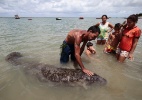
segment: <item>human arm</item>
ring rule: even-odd
[[[91,53],[95,54],[96,52],[95,48],[92,46],[90,46]]]
[[[105,44],[105,48],[106,47],[109,45],[110,45],[111,40],[112,36],[112,34],[109,34],[108,39]]]
[[[126,27],[127,26],[127,22],[125,21],[121,24],[120,28],[121,26],[121,29]]]
[[[113,25],[109,23],[108,25],[110,28],[110,30],[106,31],[109,33],[113,30],[114,26]]]
[[[137,45],[139,39],[138,38],[134,38],[133,44],[128,56],[128,59],[133,60],[133,53]]]
[[[91,54],[89,50],[87,49],[86,48],[85,54],[90,58],[91,58],[90,54]]]
[[[81,68],[83,72],[90,76],[94,75],[92,74],[94,73],[90,71],[85,68],[82,62],[80,54],[81,53],[80,46],[80,42],[81,44],[80,40],[76,40],[74,44],[75,50],[75,55],[77,62]]]
[[[101,62],[99,60],[94,58],[94,57],[91,56],[91,52],[87,49],[86,48],[85,53],[88,57],[89,58],[98,62]],[[96,51],[93,47],[92,49],[94,54],[96,53]]]
[[[91,46],[87,47],[87,49],[85,51],[86,55],[89,57],[91,55],[96,53],[96,51],[94,47],[92,46]]]
[[[99,26],[101,24],[99,23],[98,23],[93,26]]]
[[[123,27],[126,25],[123,26],[122,24],[118,35],[119,39],[119,43],[120,42],[123,35],[123,33],[126,28],[127,27]],[[123,25],[125,22],[124,20]]]
[[[139,29],[135,31],[135,33],[134,38],[132,43],[132,47],[129,53],[128,58],[131,60],[133,60],[133,53],[137,45],[139,39],[141,35],[141,30]]]
[[[80,55],[82,55],[83,52],[86,44],[88,42],[87,41],[83,42],[83,43],[81,47]]]

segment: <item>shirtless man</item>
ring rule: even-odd
[[[76,61],[79,65],[84,73],[85,73],[90,76],[94,75],[92,74],[94,73],[90,71],[85,68],[82,62],[81,57],[82,54],[84,50],[85,46],[88,41],[95,40],[98,35],[100,34],[100,30],[99,27],[95,26],[91,26],[87,31],[85,30],[83,30],[75,29],[69,32],[66,38],[63,42],[63,44],[61,46],[62,50],[61,53],[60,62],[63,63],[67,63],[69,60],[69,56],[71,53],[71,59],[72,61]],[[80,46],[82,42],[82,46],[80,48]]]

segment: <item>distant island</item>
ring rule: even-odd
[[[140,20],[141,18],[142,20],[142,13],[138,13],[140,14],[136,14]]]
[[[137,17],[142,17],[142,13],[140,13],[135,15],[139,16]]]
[[[140,14],[134,14],[137,15],[139,19],[142,19],[142,13],[138,13]],[[124,19],[127,19],[127,17],[124,17]]]

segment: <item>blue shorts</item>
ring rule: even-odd
[[[74,44],[69,44],[65,42],[67,41],[63,41],[62,48],[61,46],[61,51],[60,62],[63,63],[67,63],[69,60],[69,55],[71,55],[71,60],[73,61],[77,60],[75,59],[75,55]]]

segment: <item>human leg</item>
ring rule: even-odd
[[[70,49],[69,55],[70,53],[71,55],[71,60],[74,61],[76,60],[75,55],[74,45],[72,44],[68,44],[68,45]]]
[[[125,57],[120,55],[118,59],[119,62],[125,62],[123,61],[127,58]]]
[[[116,51],[116,55],[117,61],[119,59],[120,53],[121,52],[120,48],[117,48]]]

